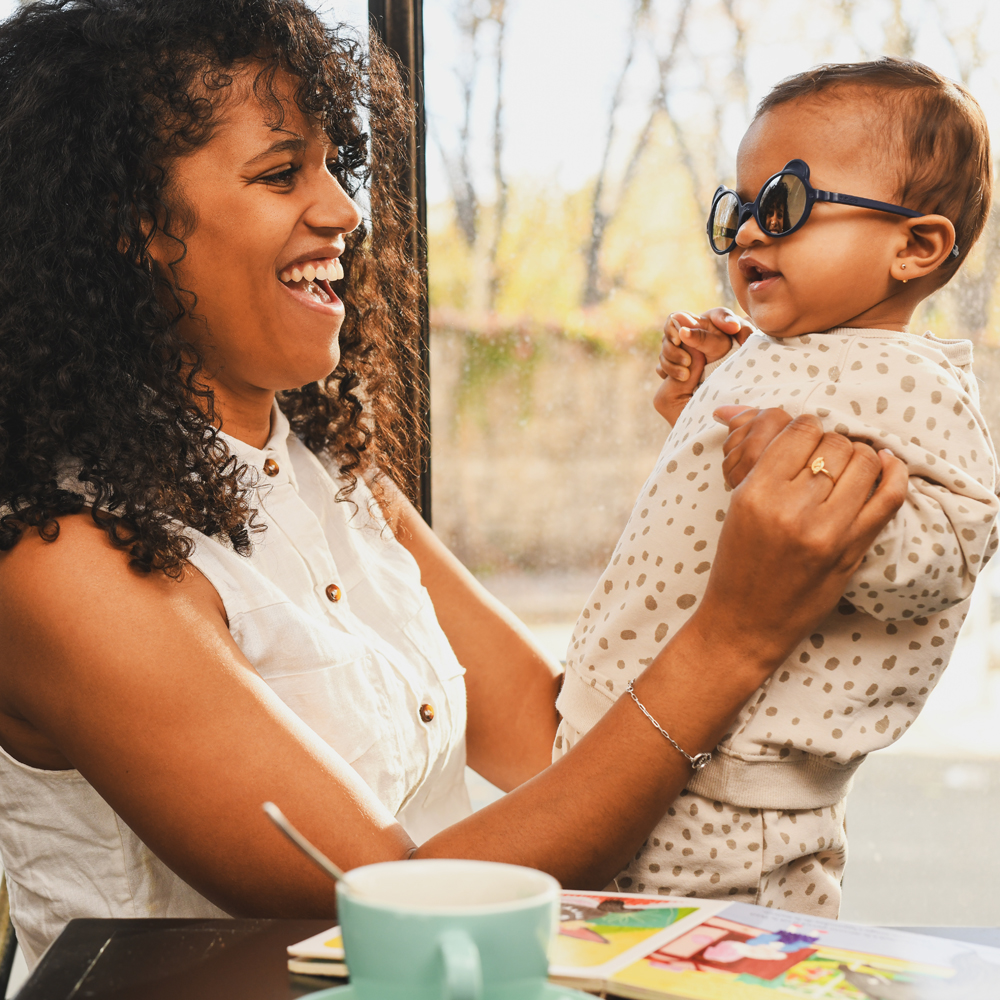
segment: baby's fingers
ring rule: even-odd
[[[686,404],[697,390],[700,377],[705,365],[704,356],[697,352],[693,352],[690,369],[680,366],[668,365],[671,377],[665,378],[654,398],[654,405],[658,412],[673,426]],[[677,374],[673,375],[674,370]]]
[[[715,307],[702,314],[700,318],[703,324],[712,325],[721,332],[734,338],[741,346],[756,329],[746,318],[739,316],[729,309],[724,307]]]
[[[669,376],[680,381],[687,381],[690,376],[690,370],[692,363],[692,355],[682,348],[674,345],[665,337],[662,344],[657,370],[661,377]]]
[[[714,307],[701,314],[701,319],[713,325],[720,331],[732,336],[739,332],[744,321],[731,310],[725,307]]]
[[[706,356],[709,361],[715,361],[725,356],[733,346],[733,339],[728,333],[722,332],[702,318],[697,325],[689,327],[680,327],[678,332],[683,343],[700,351]]]
[[[680,333],[681,329],[698,325],[698,320],[693,314],[681,311],[671,313],[664,327],[664,335],[670,343],[679,346],[682,338]]]
[[[667,363],[686,367],[690,367],[692,360],[691,354],[681,346],[676,346],[664,338],[661,347],[660,358]]]

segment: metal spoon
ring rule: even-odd
[[[350,884],[344,871],[337,866],[324,854],[320,851],[296,829],[273,802],[267,801],[262,806],[263,810],[275,825],[295,846],[329,876],[337,881],[344,881]]]

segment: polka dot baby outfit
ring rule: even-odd
[[[711,418],[715,407],[735,403],[817,415],[825,428],[890,449],[908,466],[909,482],[905,504],[876,539],[834,611],[746,703],[707,766],[696,774],[616,883],[624,890],[738,899],[835,917],[845,856],[844,801],[854,772],[867,753],[891,744],[911,725],[948,662],[977,575],[996,549],[996,456],[978,405],[970,343],[874,329],[836,329],[825,333],[780,339],[757,333],[713,371],[680,416],[635,504],[624,533],[578,620],[568,650],[565,682],[557,704],[562,716],[553,755],[558,758],[592,727],[691,614],[703,594],[730,496],[721,471],[726,428]]]

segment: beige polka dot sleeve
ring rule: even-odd
[[[914,720],[947,664],[975,578],[996,548],[996,456],[978,407],[969,343],[882,330],[842,330],[779,340],[755,333],[712,374],[681,414],[640,494],[620,541],[578,620],[567,654],[567,675],[558,704],[565,723],[554,754],[591,727],[691,614],[702,597],[730,499],[721,468],[725,429],[711,418],[717,405],[736,403],[818,415],[826,428],[891,449],[906,462],[910,475],[906,504],[876,540],[835,611],[746,704],[709,765],[688,786],[692,793],[739,807],[779,810],[821,809],[841,801],[863,756],[896,740]]]
[[[978,391],[968,371],[948,360],[949,353],[964,361],[967,342],[911,345],[894,341],[872,341],[858,337],[849,339],[851,349],[844,354],[844,377],[815,387],[803,403],[802,412],[816,412],[827,427],[891,450],[905,461],[910,473],[908,495],[903,507],[877,539],[845,595],[857,609],[885,621],[943,610],[968,598],[982,564],[998,547],[994,525],[998,504],[995,492],[996,456],[978,406]]]

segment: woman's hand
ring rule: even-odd
[[[685,312],[671,313],[665,326],[656,372],[665,381],[654,396],[654,407],[673,426],[687,402],[697,389],[705,366],[725,356],[731,348],[734,340],[739,344],[743,343],[755,329],[748,321],[724,307],[716,307],[698,316]]]
[[[731,433],[724,446],[724,469],[730,485],[738,484],[728,511],[705,596],[696,615],[699,627],[727,637],[762,664],[779,664],[795,646],[833,608],[870,545],[906,499],[907,467],[887,449],[877,453],[870,447],[835,433],[824,433],[819,419],[809,414],[793,419],[781,410],[758,411],[725,406],[716,415],[729,418]],[[822,456],[825,473],[812,471],[811,464]]]
[[[746,406],[728,405],[717,408],[713,414],[717,422],[728,425],[730,432],[723,445],[724,460],[722,469],[729,487],[735,488],[744,480],[770,443],[794,418],[781,408],[760,409]]]

